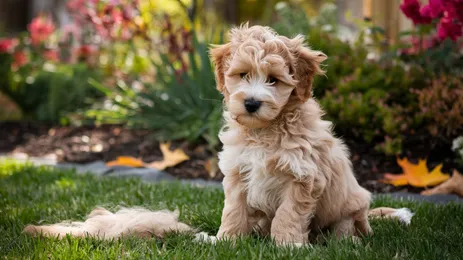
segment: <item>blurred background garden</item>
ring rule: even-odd
[[[222,99],[215,87],[213,70],[208,54],[209,45],[224,43],[228,29],[244,22],[270,26],[285,36],[305,35],[310,46],[327,54],[329,58],[325,63],[326,76],[315,79],[314,96],[326,110],[325,118],[334,122],[337,135],[344,138],[350,149],[355,170],[360,183],[371,191],[386,192],[400,189],[417,190],[412,187],[395,187],[380,181],[385,173],[399,173],[401,169],[396,159],[405,157],[414,162],[426,158],[429,170],[442,163],[442,172],[450,173],[455,169],[463,170],[463,0],[458,0],[240,0],[0,0],[0,153],[53,158],[58,162],[86,163],[98,160],[106,162],[114,160],[120,155],[138,159],[128,162],[134,166],[161,160],[166,154],[162,147],[184,152],[183,159],[166,166],[164,170],[175,177],[221,180],[222,176],[217,167],[216,155],[221,145],[217,136],[221,126]]]

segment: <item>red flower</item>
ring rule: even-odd
[[[16,51],[13,55],[14,60],[12,65],[14,68],[18,68],[22,66],[27,63],[28,59],[26,53],[24,51],[20,50],[21,51]]]
[[[80,61],[84,60],[88,60],[97,50],[95,46],[89,45],[82,45],[74,50],[74,54],[76,58]]]
[[[451,40],[456,41],[461,35],[462,37],[462,28],[461,24],[458,24],[448,17],[443,17],[440,21],[438,25],[438,37],[442,40],[448,38],[453,39]]]
[[[78,50],[79,55],[82,56],[88,56],[92,54],[94,51],[95,53],[95,47],[94,47],[90,45],[82,45]]]
[[[455,1],[454,5],[453,5],[456,12],[456,16],[462,24],[463,22],[463,1],[461,0],[456,2]]]
[[[444,11],[444,15],[445,17],[449,17],[451,19],[457,19],[461,22],[463,22],[463,1],[461,0],[447,0]]]
[[[427,24],[431,23],[432,19],[431,18],[422,16],[420,12],[420,2],[417,0],[404,0],[402,4],[401,3],[400,8],[405,15],[412,20],[414,24]]]
[[[59,52],[56,50],[48,50],[43,52],[43,56],[44,56],[46,60],[52,61],[56,62],[59,61]]]
[[[39,16],[35,18],[34,18],[28,27],[30,34],[31,40],[33,45],[38,45],[44,41],[47,40],[50,35],[54,32],[55,28],[55,27],[52,20],[50,16]]]
[[[18,43],[17,39],[0,39],[0,53],[10,53],[12,52],[14,48]]]

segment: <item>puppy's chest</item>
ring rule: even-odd
[[[291,178],[291,176],[286,176],[279,174],[277,174],[267,167],[267,158],[271,156],[270,154],[266,154],[265,151],[258,149],[250,149],[241,154],[239,160],[241,166],[240,171],[245,181],[247,193],[247,202],[250,207],[264,212],[268,215],[273,215],[281,202],[281,196],[285,188],[285,186]]]
[[[272,176],[261,174],[252,173],[250,176],[248,172],[248,176],[246,176],[247,196],[247,203],[251,208],[260,210],[264,212],[269,216],[273,216],[276,210],[280,206],[281,202],[282,195],[286,187],[289,178],[282,176]]]

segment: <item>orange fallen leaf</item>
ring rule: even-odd
[[[144,164],[142,160],[133,157],[125,156],[118,156],[116,160],[106,163],[106,167],[119,166],[138,167],[144,167]]]
[[[408,184],[415,187],[425,187],[434,186],[439,184],[449,179],[450,176],[441,172],[442,164],[440,164],[434,168],[430,173],[426,165],[426,160],[419,160],[418,164],[414,164],[409,162],[407,158],[401,159],[397,157],[397,162],[403,170],[403,174],[384,174],[384,178],[382,182],[394,185],[395,186],[403,186]]]
[[[190,159],[189,156],[184,153],[184,151],[179,148],[178,148],[173,151],[170,150],[170,143],[163,143],[165,144],[160,144],[160,148],[164,158],[160,161],[153,162],[149,164],[145,164],[146,167],[154,168],[159,170],[163,170],[169,167],[175,166],[176,165],[182,162]]]
[[[106,163],[106,166],[110,167],[115,166],[141,167],[153,168],[159,170],[163,170],[169,167],[174,166],[184,161],[189,160],[189,158],[182,150],[178,148],[173,151],[170,151],[170,143],[163,143],[165,144],[160,144],[160,148],[164,158],[162,161],[157,161],[150,163],[145,163],[140,159],[128,156],[119,156],[116,160]]]
[[[450,179],[438,186],[432,189],[425,190],[420,193],[423,195],[446,194],[454,193],[462,197],[463,197],[463,175],[461,174],[456,170],[454,170],[453,175]]]

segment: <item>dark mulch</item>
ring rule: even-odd
[[[118,156],[124,155],[142,158],[146,162],[161,160],[163,155],[159,149],[159,143],[152,138],[152,132],[145,130],[132,130],[119,126],[108,126],[54,127],[41,124],[26,122],[0,122],[0,153],[24,153],[30,156],[41,156],[53,154],[57,157],[58,161],[82,163],[98,160],[108,161],[113,160]],[[400,173],[401,169],[396,162],[396,158],[392,156],[388,157],[374,150],[373,145],[357,140],[353,137],[343,136],[352,153],[352,160],[357,178],[362,186],[374,192],[389,192],[398,191],[419,192],[419,189],[408,187],[397,188],[376,181],[381,178],[383,173]],[[404,145],[404,154],[410,158],[415,159],[428,157],[428,167],[433,167],[440,162],[444,162],[443,172],[450,172],[455,167],[453,155],[449,146],[436,146],[441,143],[424,135],[414,135],[413,138],[406,138],[407,142]],[[172,142],[172,148],[181,147],[191,159],[167,170],[171,174],[180,178],[198,178],[220,180],[224,177],[219,173],[212,177],[205,167],[212,155],[207,149],[205,144],[191,145],[185,142]]]
[[[152,132],[145,130],[134,130],[123,128],[122,126],[106,125],[98,127],[92,126],[70,127],[54,127],[41,124],[26,122],[0,122],[0,153],[23,153],[34,157],[50,155],[55,155],[59,162],[85,163],[98,160],[109,161],[114,160],[119,156],[131,156],[140,158],[145,162],[162,160],[162,154],[159,148],[159,143],[152,138]],[[171,149],[182,148],[191,159],[174,167],[166,169],[167,172],[180,178],[198,178],[220,180],[223,176],[219,173],[212,178],[204,166],[212,155],[206,148],[205,144],[191,145],[185,142],[172,142]]]

